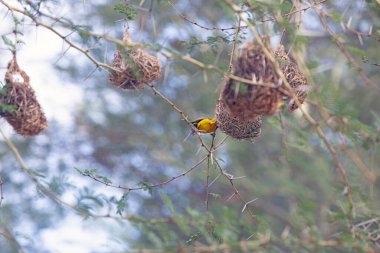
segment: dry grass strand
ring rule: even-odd
[[[29,136],[37,135],[38,134],[47,127],[47,120],[36,98],[34,91],[30,85],[30,80],[28,75],[22,70],[19,68],[15,55],[9,64],[5,77],[7,91],[7,95],[0,95],[0,103],[6,105],[12,105],[16,107],[16,110],[11,112],[3,112],[2,115],[18,134]]]
[[[114,54],[114,58],[112,62],[112,67],[120,71],[111,71],[109,75],[109,79],[112,85],[124,89],[134,90],[137,89],[143,89],[145,83],[150,83],[159,80],[161,77],[161,64],[157,58],[147,53],[140,48],[128,48],[121,51],[117,49]],[[131,42],[130,37],[126,30],[123,41],[127,42]]]
[[[242,139],[254,142],[255,139],[260,136],[261,130],[262,116],[257,114],[255,118],[251,117],[251,119],[241,118],[237,116],[233,116],[226,108],[222,101],[219,101],[216,107],[216,111],[217,123],[219,129],[226,134],[236,139]]]
[[[275,56],[279,59],[279,63],[281,70],[286,78],[286,79],[291,87],[301,105],[306,98],[308,92],[310,88],[308,85],[307,78],[299,68],[296,63],[294,59],[291,58],[286,54],[284,45],[280,45],[276,51]],[[297,104],[295,103],[294,98],[290,95],[284,96],[284,100],[287,101],[289,111],[293,111],[298,108]]]
[[[281,97],[286,93],[282,85],[282,81],[276,73],[274,64],[266,57],[262,49],[253,42],[245,44],[241,49],[240,47],[238,57],[233,66],[233,74],[240,77],[260,83],[266,84],[266,86],[260,85],[243,84],[231,79],[225,78],[220,98],[232,115],[242,118],[253,119],[258,115],[272,115],[278,111],[282,103]]]

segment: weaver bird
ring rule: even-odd
[[[217,127],[217,120],[214,116],[214,118],[202,118],[191,122],[200,133],[213,133],[216,131]]]

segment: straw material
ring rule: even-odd
[[[275,51],[275,56],[279,59],[280,67],[283,73],[301,105],[306,98],[308,92],[310,88],[308,85],[307,80],[304,74],[299,68],[294,60],[289,57],[286,53],[283,45],[280,45],[276,52]],[[289,111],[293,111],[298,108],[297,104],[295,102],[294,98],[290,95],[284,97],[284,100],[287,101]]]
[[[15,106],[16,110],[10,112],[8,111],[1,113],[18,134],[29,136],[37,135],[38,134],[47,127],[47,120],[35,96],[34,91],[30,85],[30,80],[28,75],[24,71],[20,69],[17,63],[16,57],[14,56],[8,67],[8,69],[5,76],[7,93],[6,95],[0,95],[0,103],[6,105]]]
[[[254,142],[255,139],[260,136],[261,131],[262,117],[261,115],[256,115],[256,117],[251,117],[251,119],[241,118],[240,117],[231,115],[229,111],[223,103],[222,101],[219,101],[216,107],[216,111],[217,123],[219,129],[226,134],[236,139],[242,140],[242,139]]]
[[[245,84],[229,78],[225,78],[220,98],[232,115],[242,118],[254,119],[258,115],[273,115],[280,107],[282,103],[281,98],[285,92],[285,90],[282,85],[282,81],[276,73],[274,65],[265,55],[262,49],[251,42],[247,44],[239,50],[238,58],[237,59],[233,66],[233,74],[239,77],[241,77],[264,85],[259,85]]]
[[[111,71],[109,75],[109,79],[112,85],[124,89],[143,89],[145,83],[150,83],[159,80],[161,77],[161,65],[157,58],[150,55],[138,47],[137,49],[130,49],[116,50],[114,54],[114,58],[112,62],[112,66],[119,71]],[[131,42],[129,35],[126,30],[123,40],[127,42]]]

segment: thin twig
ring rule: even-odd
[[[209,155],[208,156],[208,160],[206,170],[206,174],[205,191],[205,201],[206,211],[208,211],[209,207],[209,187],[210,169],[211,159]]]
[[[132,215],[126,216],[113,216],[109,214],[103,214],[105,215],[90,213],[64,201],[57,196],[46,187],[40,183],[40,182],[36,177],[33,172],[28,169],[25,164],[20,154],[17,149],[13,143],[10,139],[6,137],[2,130],[0,128],[0,133],[2,136],[5,143],[9,148],[12,152],[18,163],[22,172],[27,175],[43,194],[52,200],[56,203],[69,209],[85,217],[102,218],[109,218],[117,220],[125,220],[136,221],[137,217]],[[175,177],[178,178],[188,173],[192,170],[196,168],[200,164],[207,159],[207,155],[197,163],[192,167],[180,175]],[[151,221],[152,223],[161,222],[169,222],[166,220],[160,219],[160,220],[156,219]],[[166,183],[176,180],[172,178],[166,181],[161,183],[161,185],[168,184]],[[136,190],[140,189],[143,190],[147,187],[140,187],[138,188],[131,188],[131,190]],[[160,185],[155,185],[153,187],[157,187]],[[145,217],[143,221],[146,221]]]
[[[351,160],[356,166],[364,175],[369,182],[373,185],[376,183],[377,179],[377,177],[375,173],[367,167],[367,166],[359,155],[346,147],[345,145],[340,145],[341,149]]]
[[[0,0],[1,3],[6,6],[9,10],[13,12],[13,11],[18,12],[30,18],[35,24],[43,27],[49,30],[55,34],[68,44],[71,47],[79,51],[85,55],[91,61],[98,67],[103,67],[101,68],[117,71],[119,70],[113,68],[108,65],[98,61],[92,56],[90,55],[89,50],[85,50],[68,40],[67,37],[59,32],[51,26],[44,23],[40,21],[34,16],[31,14],[16,7],[12,6],[8,4],[2,0]]]
[[[271,234],[260,235],[260,237],[255,240],[244,240],[236,242],[229,244],[228,242],[224,243],[207,245],[200,244],[189,247],[179,247],[175,252],[187,253],[191,253],[195,252],[200,253],[229,252],[264,252],[268,244],[276,245],[287,248],[289,245],[289,239],[277,239],[269,235]],[[323,250],[338,250],[344,248],[351,248],[357,250],[361,252],[376,252],[373,248],[369,247],[365,247],[354,241],[345,242],[338,240],[322,240],[318,238],[316,239],[311,238],[309,239],[298,239],[291,242],[299,247],[312,248],[317,248]],[[165,249],[139,249],[135,250],[132,250],[131,253],[164,253],[169,252]]]
[[[343,192],[348,201],[350,218],[350,227],[352,227],[352,222],[354,211],[354,205],[351,193],[346,171],[339,159],[336,151],[332,144],[328,140],[318,122],[306,111],[302,108],[300,103],[297,97],[294,93],[291,87],[286,78],[282,72],[278,63],[275,59],[273,55],[266,47],[263,41],[259,35],[255,38],[257,42],[261,47],[264,53],[268,59],[272,62],[275,67],[276,72],[282,80],[284,85],[292,97],[302,113],[304,117],[314,128],[318,136],[322,141],[325,145],[329,151],[334,161],[335,167],[341,178],[343,182],[344,186]],[[242,15],[239,7],[235,5],[232,1],[228,0],[223,0],[231,9],[240,15],[242,19],[249,27],[253,34],[259,34],[254,26]]]
[[[235,34],[233,41],[230,55],[229,66],[229,72],[231,72],[233,63],[233,60],[235,52],[236,45],[238,37],[239,31],[240,33],[241,18],[242,17],[238,16],[238,27]]]
[[[10,5],[6,3],[2,0],[0,0],[0,3],[4,4],[10,11],[14,11],[24,15],[32,19],[35,24],[45,28],[51,31],[59,37],[64,41],[71,47],[77,50],[85,55],[90,61],[94,63],[96,67],[99,67],[108,71],[115,71],[119,72],[120,70],[113,67],[100,61],[96,60],[90,53],[89,49],[84,49],[75,44],[69,40],[66,35],[64,35],[55,29],[54,27],[39,20],[29,13],[16,7]],[[277,86],[275,84],[250,80],[233,75],[213,65],[206,64],[191,57],[177,53],[173,53],[173,49],[159,52],[163,55],[168,58],[179,59],[194,65],[204,70],[209,70],[214,71],[223,75],[224,76],[242,83],[250,84],[254,85],[271,87],[275,88]],[[83,33],[96,38],[102,38],[117,45],[122,46],[126,46],[136,48],[144,48],[152,50],[158,50],[149,45],[141,43],[128,42],[120,40],[105,34],[98,34],[93,32],[87,31],[82,31]],[[166,48],[161,48],[162,51]]]
[[[171,101],[166,97],[151,84],[147,84],[153,91],[155,95],[159,96],[161,99],[171,106],[174,110],[178,112],[184,121],[185,120],[192,128],[192,124],[189,120],[186,114],[181,110]],[[247,202],[240,194],[233,182],[233,178],[231,177],[226,173],[224,171],[218,161],[214,156],[212,160],[216,163],[222,174],[223,175],[227,178],[231,185],[234,191],[234,192],[238,197],[244,204],[247,204]],[[199,133],[196,131],[202,147],[208,152],[208,155],[212,156],[212,154],[213,150],[207,147],[207,146]],[[254,215],[252,210],[248,207],[247,209],[252,219]]]
[[[234,191],[232,196],[231,197],[237,196],[239,200],[243,202],[245,209],[249,214],[250,220],[251,218],[253,222],[255,222],[254,215],[254,214],[251,208],[247,208],[249,204],[245,199],[240,193],[234,184],[233,180],[234,180],[233,176],[225,172],[223,168],[221,166],[219,162],[215,157],[214,160],[214,161],[218,168],[219,168],[220,172],[227,180],[230,184],[233,190]]]
[[[192,123],[184,112],[184,111],[179,108],[169,99],[160,92],[153,84],[147,83],[146,85],[151,88],[151,89],[155,95],[159,97],[166,103],[172,107],[180,116],[191,128],[193,128],[193,124]],[[197,136],[200,142],[202,147],[209,153],[210,153],[210,150],[205,143],[199,131],[195,131],[195,133]]]
[[[0,2],[10,9],[11,11],[15,11],[20,13],[32,19],[34,23],[44,27],[51,31],[62,39],[68,44],[82,53],[94,63],[98,67],[115,70],[106,64],[102,63],[98,61],[90,55],[88,51],[81,48],[70,41],[66,37],[50,25],[46,24],[39,20],[29,13],[25,11],[9,5],[2,0]],[[169,58],[175,58],[184,60],[206,70],[213,70],[229,77],[238,81],[244,82],[250,84],[266,86],[270,84],[253,82],[253,81],[228,74],[223,70],[212,65],[207,65],[188,56],[184,56],[179,54],[168,53],[161,53]],[[192,125],[188,118],[186,114],[181,110],[172,102],[159,91],[151,84],[147,84],[152,90],[154,94],[158,96],[165,102],[170,105],[173,109],[179,113],[182,119],[186,121],[189,126],[192,127]],[[107,35],[100,35],[92,32],[84,31],[84,33],[97,38],[102,38],[114,43],[118,45],[134,47],[144,47],[145,45],[137,43],[132,43],[124,42],[120,40],[114,38]],[[202,147],[210,154],[211,150],[207,146],[202,138],[198,132],[197,135]],[[55,198],[54,196],[50,196],[58,202],[61,200]],[[52,17],[53,20],[62,23],[61,21]],[[34,178],[36,183],[40,182]],[[26,168],[25,165],[21,167]]]
[[[95,181],[105,185],[112,188],[122,189],[128,191],[128,192],[147,189],[147,187],[152,188],[154,188],[162,186],[168,184],[173,181],[188,174],[195,169],[201,164],[209,157],[205,156],[191,167],[182,173],[172,177],[166,180],[156,184],[146,186],[134,187],[129,187],[120,185],[116,185],[111,183],[106,182],[100,179],[96,176],[89,173],[84,173],[86,172],[80,171],[80,172],[83,176],[87,176]]]
[[[48,189],[48,188],[42,185],[36,177],[33,172],[28,169],[20,154],[15,146],[11,140],[7,137],[6,136],[2,130],[0,128],[0,133],[2,136],[5,143],[9,148],[13,154],[20,167],[21,170],[34,182],[44,195],[48,197],[58,204],[64,206],[68,207],[75,210],[83,215],[83,211],[73,206],[62,200]]]
[[[1,175],[0,177],[0,208],[2,203],[2,202],[4,198],[3,195],[3,181]]]
[[[281,128],[281,134],[282,144],[283,146],[285,159],[288,161],[288,150],[287,135],[286,130],[285,123],[283,119],[282,113],[280,111],[279,116],[279,120]]]
[[[177,9],[171,1],[167,2],[173,7],[180,17],[184,19],[186,21],[202,29],[212,31],[210,30],[215,30],[224,32],[230,30],[236,30],[245,29],[249,27],[247,26],[235,26],[223,28],[217,27],[216,26],[212,27],[208,27],[204,25],[203,25],[196,21],[189,18],[178,10]],[[328,1],[329,0],[322,0],[320,1],[303,8],[294,10],[282,15],[282,17],[287,17],[295,14],[299,12],[304,12]],[[257,20],[254,22],[258,23],[261,23],[272,22],[276,21],[276,18],[269,18],[267,19]]]
[[[359,41],[362,45],[362,41],[361,37],[368,37],[368,38],[376,40],[378,42],[380,42],[380,36],[375,33],[372,32],[373,28],[372,24],[367,32],[361,32],[354,29],[350,27],[350,26],[347,21],[347,23],[344,23],[342,20],[341,25],[343,29],[355,34],[359,40]],[[330,14],[329,16],[331,16]]]
[[[214,142],[216,134],[215,132],[210,135],[212,135],[212,139],[211,144],[209,150],[210,150],[207,156],[208,160],[207,162],[206,175],[205,191],[206,193],[205,200],[206,210],[208,210],[209,204],[209,190],[210,168],[212,163],[213,165],[213,160]]]
[[[317,13],[320,19],[322,24],[327,32],[328,32],[339,49],[344,55],[347,59],[352,65],[355,69],[359,75],[364,81],[366,85],[370,85],[376,89],[380,89],[380,87],[376,86],[372,81],[366,74],[363,69],[349,52],[345,46],[341,41],[341,40],[334,32],[330,27],[326,18],[326,14],[322,10],[318,8],[314,8],[314,9]]]
[[[196,21],[192,20],[185,15],[180,12],[171,1],[168,1],[168,2],[178,14],[178,15],[186,21],[205,30],[216,30],[224,32],[225,31],[239,29],[239,30],[242,28],[238,27],[229,27],[225,28],[215,27],[208,27],[200,24]]]
[[[346,144],[343,144],[338,147],[347,155],[347,156],[361,171],[371,184],[373,185],[377,182],[377,177],[375,173],[366,166],[363,160],[360,156],[360,155],[347,148]],[[334,126],[330,121],[331,118],[333,118],[330,111],[322,105],[320,103],[308,100],[308,103],[313,106],[317,109],[324,122],[328,127],[334,131],[340,130],[339,129],[338,130],[339,126]],[[346,122],[342,119],[337,119],[336,121],[341,123],[339,124],[347,124],[350,122]],[[364,133],[360,133],[364,135],[366,134]],[[365,135],[364,138],[366,139]]]
[[[17,249],[17,252],[20,253],[25,253],[25,251],[23,250],[21,245],[11,231],[7,228],[3,226],[3,228],[0,227],[0,236],[2,236],[9,241],[14,244]]]
[[[230,136],[226,135],[219,143],[215,145],[214,150],[215,151],[217,151],[221,146],[222,148],[222,146],[228,138]]]

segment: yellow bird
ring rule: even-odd
[[[217,120],[214,116],[214,118],[202,118],[191,122],[198,130],[201,133],[213,133],[216,131],[217,127]]]

